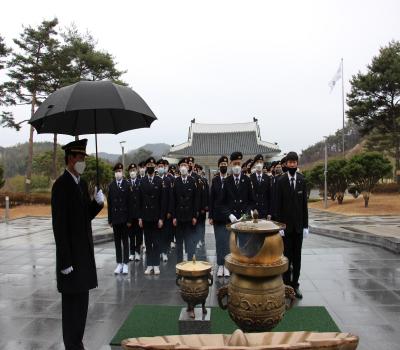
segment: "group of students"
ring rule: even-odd
[[[145,274],[160,275],[160,258],[165,262],[169,259],[167,254],[171,246],[176,248],[177,262],[183,261],[183,245],[187,254],[187,259],[192,259],[197,247],[204,243],[206,214],[208,206],[209,187],[201,166],[194,164],[194,157],[183,158],[178,164],[179,176],[175,166],[169,167],[168,161],[161,159],[157,161],[152,157],[137,165],[133,163],[128,166],[129,177],[125,180],[123,166],[120,162],[114,166],[115,180],[110,183],[108,193],[108,220],[113,229],[116,251],[117,266],[114,273],[129,273],[128,260],[140,261],[143,238],[146,251],[146,266]]]
[[[130,164],[128,168],[129,178],[125,179],[123,166],[119,163],[114,166],[115,180],[109,185],[108,198],[108,218],[114,232],[117,262],[116,274],[129,272],[128,260],[139,260],[144,235],[146,254],[146,266],[145,274],[160,274],[160,259],[167,261],[167,253],[171,245],[176,246],[177,262],[183,261],[183,246],[187,254],[187,259],[191,260],[197,248],[204,243],[206,217],[208,212],[209,223],[214,227],[217,261],[217,277],[229,277],[230,272],[224,265],[224,258],[229,252],[229,234],[226,225],[237,221],[257,209],[260,218],[278,221],[286,224],[286,229],[281,231],[284,243],[284,254],[288,258],[290,268],[284,275],[284,282],[294,288],[298,298],[302,297],[299,287],[299,280],[301,264],[301,252],[303,237],[308,234],[307,192],[304,177],[297,169],[298,157],[295,152],[290,152],[280,161],[267,164],[261,154],[244,162],[242,152],[234,152],[229,156],[221,156],[217,162],[218,172],[212,179],[210,187],[200,165],[195,164],[194,157],[187,157],[180,160],[177,167],[169,166],[168,161],[161,159],[157,161],[152,157],[138,165]]]

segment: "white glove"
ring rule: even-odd
[[[254,215],[254,211],[252,210],[250,210],[251,217],[254,218],[253,213]]]
[[[94,197],[97,203],[97,204],[102,205],[104,202],[104,195],[101,189],[98,192],[97,189],[97,185],[95,188]]]
[[[233,223],[234,223],[238,221],[238,220],[235,215],[231,214],[230,213],[229,218],[232,224]]]
[[[62,274],[67,275],[73,271],[73,267],[71,266],[63,270],[61,270],[61,272]]]
[[[285,236],[285,234],[284,230],[279,230],[279,234],[283,237]]]
[[[304,228],[303,231],[303,238],[306,238],[309,234],[309,229],[308,228]]]

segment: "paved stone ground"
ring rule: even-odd
[[[384,248],[396,253],[400,253],[400,216],[389,215],[387,216],[348,216],[340,214],[332,213],[314,209],[310,209],[310,228],[312,232],[334,237],[340,237],[343,239],[361,243],[366,243]]]
[[[400,350],[400,256],[380,248],[311,234],[304,244],[301,282],[304,298],[298,305],[322,305],[326,307],[342,331],[353,332],[361,337],[360,350]],[[0,349],[63,349],[61,331],[60,295],[56,291],[54,268],[55,261],[54,244],[50,218],[26,218],[12,221],[10,225],[0,224]],[[175,285],[175,255],[171,253],[169,262],[161,265],[161,276],[144,276],[142,263],[131,263],[130,275],[114,277],[115,259],[113,242],[97,244],[95,248],[100,288],[90,292],[90,304],[85,339],[86,349],[111,349],[107,345],[135,304],[158,304],[183,305]],[[211,262],[215,262],[215,248],[212,228],[207,226],[207,248],[198,252],[199,257],[207,258]],[[211,306],[217,306],[216,291],[226,280],[215,280],[207,304]],[[96,219],[93,224],[96,232],[108,232],[105,219]]]

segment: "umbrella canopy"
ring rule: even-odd
[[[60,89],[51,94],[41,105],[28,122],[40,133],[65,134],[75,136],[86,134],[95,134],[97,183],[99,189],[98,155],[97,144],[97,133],[117,134],[124,131],[147,127],[157,118],[142,98],[130,88],[107,81],[81,81],[72,85]]]
[[[124,131],[140,128],[149,127],[156,117],[143,99],[129,87],[123,86],[107,81],[82,81],[60,89],[51,94],[41,105],[37,110],[29,122],[35,128],[38,133],[50,133],[65,134],[74,136],[86,134],[93,134],[102,133],[117,134]]]

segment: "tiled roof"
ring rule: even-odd
[[[246,155],[267,154],[272,154],[274,155],[280,152],[279,148],[274,144],[264,142],[258,139],[256,131],[251,131],[237,132],[214,132],[210,133],[206,132],[201,133],[193,132],[191,141],[171,148],[169,155],[177,155],[181,156],[190,155],[228,155],[235,151],[239,151]]]

